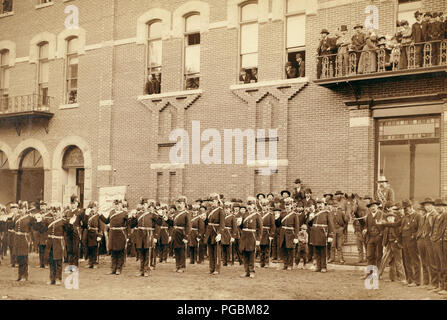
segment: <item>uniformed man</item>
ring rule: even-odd
[[[7,254],[7,247],[8,249],[7,240],[8,233],[7,226],[7,219],[8,219],[6,211],[6,207],[2,205],[0,205],[0,259],[1,257],[0,263],[1,265],[1,262]]]
[[[407,199],[402,201],[402,205],[405,214],[402,219],[401,226],[404,265],[407,282],[409,287],[421,286],[421,263],[417,246],[417,237],[418,227],[421,223],[422,215],[415,211],[410,200]]]
[[[381,220],[383,216],[383,212],[379,208],[380,202],[376,201],[372,201],[366,206],[369,208],[369,212],[366,217],[365,222],[365,228],[363,232],[367,246],[367,261],[368,265],[373,266],[379,267],[382,259],[383,253],[383,248],[382,244],[383,238],[383,227],[382,227],[376,223]],[[362,279],[366,279],[370,274],[366,274]]]
[[[280,229],[279,244],[281,251],[282,258],[284,263],[283,270],[292,270],[293,266],[293,252],[295,247],[298,243],[298,234],[300,229],[298,217],[292,209],[292,205],[293,199],[289,197],[284,200],[285,209],[281,212],[280,216],[276,215],[275,220],[276,227]]]
[[[269,261],[273,238],[276,232],[275,218],[272,212],[268,206],[269,202],[267,199],[261,200],[261,205],[262,211],[260,212],[262,221],[263,228],[260,243],[260,264],[261,268],[271,266]]]
[[[236,220],[232,211],[233,207],[233,203],[228,201],[224,203],[225,221],[225,228],[222,234],[222,238],[221,240],[222,246],[223,262],[223,266],[227,266],[230,259],[230,256],[232,249],[236,232]],[[261,201],[266,200],[263,197]]]
[[[200,243],[202,240],[204,234],[205,228],[204,220],[200,216],[200,202],[197,200],[193,206],[191,222],[191,229],[190,240],[188,244],[189,245],[190,259],[190,264],[195,264],[195,262],[199,263],[199,257]]]
[[[281,258],[280,248],[279,243],[280,232],[280,228],[276,228],[272,243],[272,258],[273,262],[278,262]],[[282,205],[281,200],[278,196],[276,196],[273,201],[273,206],[272,211],[277,211],[281,212],[283,209]],[[276,225],[276,220],[275,222],[275,227]]]
[[[88,268],[95,269],[97,268],[96,264],[97,260],[99,243],[101,242],[104,230],[103,231],[103,226],[100,222],[97,204],[95,201],[91,201],[88,206],[82,219],[81,224],[83,231],[84,246],[86,249],[86,255],[88,262]]]
[[[434,219],[430,239],[433,252],[433,256],[431,262],[432,267],[436,275],[433,291],[435,292],[439,292],[444,289],[444,281],[441,270],[442,266],[443,257],[442,246],[442,241],[443,233],[445,230],[445,226],[447,222],[447,217],[445,212],[445,208],[446,204],[442,199],[436,199],[434,205],[436,210],[438,214]]]
[[[200,238],[199,242],[198,259],[198,263],[200,264],[204,261],[205,257],[207,254],[207,245],[204,240],[206,230],[205,221],[207,217],[207,208],[203,202],[199,209],[199,219],[203,222],[199,222],[203,225],[204,230],[202,235]]]
[[[261,217],[256,209],[256,199],[252,197],[248,197],[247,202],[247,212],[242,216],[238,218],[237,224],[241,230],[241,236],[240,247],[244,261],[244,267],[245,273],[240,276],[242,277],[246,277],[255,278],[255,268],[254,264],[255,260],[255,253],[256,247],[260,245],[260,240],[263,226]]]
[[[388,181],[385,176],[381,176],[378,180],[377,197],[383,209],[385,203],[389,202],[393,203],[395,202],[394,193],[393,189],[391,187],[388,183]]]
[[[334,229],[334,240],[331,244],[330,257],[329,263],[335,261],[336,251],[339,261],[340,265],[345,263],[343,256],[344,230],[347,226],[349,222],[349,218],[346,211],[346,200],[343,193],[340,191],[336,191],[334,199],[334,209],[329,213],[333,215]]]
[[[81,235],[80,230],[80,222],[83,218],[81,216],[83,212],[79,207],[78,198],[74,194],[71,198],[70,210],[65,211],[65,216],[66,214],[68,220],[75,216],[77,217],[73,226],[73,232],[65,240],[67,255],[68,264],[78,267],[79,264],[80,246]]]
[[[64,256],[64,235],[68,234],[71,236],[73,233],[73,225],[77,218],[75,214],[69,219],[63,216],[61,211],[54,212],[54,216],[41,217],[37,220],[37,224],[40,231],[47,234],[47,240],[45,250],[45,258],[49,260],[50,274],[50,281],[46,284],[55,285],[61,285],[62,279],[62,260]]]
[[[205,232],[204,241],[207,245],[208,249],[210,272],[211,275],[216,275],[220,273],[221,236],[225,229],[225,214],[222,208],[222,204],[218,194],[214,193],[210,195],[210,199],[212,200],[212,204],[206,219],[205,220],[206,231]]]
[[[47,236],[46,232],[43,232],[39,230],[36,230],[36,239],[38,247],[39,257],[39,266],[37,267],[44,268],[45,268],[47,264],[47,260],[45,260],[45,248],[47,240]],[[49,218],[53,215],[47,209],[47,205],[48,204],[41,200],[40,205],[40,215],[41,215],[43,219]]]
[[[151,269],[149,265],[151,260],[151,257],[154,253],[154,247],[156,239],[154,237],[154,229],[155,225],[162,225],[162,218],[157,213],[150,211],[144,211],[140,206],[137,210],[132,210],[129,216],[129,225],[131,228],[135,228],[135,240],[136,250],[139,251],[140,267],[139,272],[135,275],[147,277],[150,275]]]
[[[36,208],[34,203],[31,203],[28,211],[24,210],[19,215],[15,217],[14,224],[14,248],[13,248],[17,263],[18,263],[18,277],[17,281],[28,281],[28,260],[29,248],[31,244],[31,232],[36,229],[36,218],[30,214],[35,212]]]
[[[113,274],[120,275],[122,271],[124,263],[124,252],[126,248],[127,239],[125,231],[126,231],[128,223],[128,213],[123,210],[122,200],[114,200],[114,209],[112,209],[106,217],[107,213],[101,212],[99,219],[106,224],[110,224],[109,238],[111,257],[111,270],[109,274]]]
[[[181,273],[185,272],[186,268],[186,248],[189,241],[191,230],[191,216],[190,212],[186,210],[187,202],[187,198],[184,196],[180,196],[176,201],[176,205],[177,211],[174,217],[165,220],[169,225],[173,227],[172,238],[173,248],[175,257],[176,267],[175,272]]]
[[[10,204],[10,211],[8,215],[6,224],[8,233],[7,234],[8,241],[8,245],[10,256],[10,261],[11,267],[15,268],[16,261],[16,257],[14,251],[14,221],[19,213],[18,204],[14,203]]]
[[[310,226],[309,239],[310,244],[314,247],[314,254],[316,261],[315,272],[327,272],[327,243],[332,242],[334,235],[334,230],[333,221],[331,216],[329,212],[324,206],[324,201],[320,199],[317,202],[317,206],[316,213],[311,212],[308,218],[308,222]]]
[[[235,255],[236,255],[240,265],[244,264],[243,263],[240,250],[239,248],[241,233],[240,228],[236,228],[236,231],[234,235],[234,240],[232,248],[232,256],[231,261],[232,265],[234,265],[235,259]],[[240,209],[241,204],[240,203],[237,199],[234,199],[233,204],[233,214],[235,219],[236,219],[242,216]],[[244,211],[246,211],[246,209],[244,206]]]

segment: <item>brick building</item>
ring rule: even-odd
[[[347,25],[350,33],[356,23],[364,24],[369,14],[364,9],[372,5],[378,9],[379,34],[395,34],[395,19],[410,19],[414,11],[447,11],[446,1],[356,0],[223,0],[181,1],[108,0],[98,1],[76,0],[2,0],[0,23],[1,80],[0,137],[0,204],[22,199],[32,200],[64,201],[74,192],[78,192],[84,203],[97,198],[99,187],[127,185],[131,207],[141,195],[166,201],[182,193],[192,200],[215,190],[229,198],[291,188],[297,176],[318,195],[338,189],[363,195],[374,193],[378,174],[386,174],[399,197],[447,196],[447,144],[444,127],[447,115],[447,62],[408,69],[345,76],[326,74],[318,80],[316,52],[322,27],[333,33],[342,25]],[[261,175],[263,161],[225,164],[223,152],[220,164],[182,164],[169,162],[169,152],[174,143],[169,140],[169,132],[182,127],[191,135],[193,121],[200,121],[201,131],[215,127],[223,137],[224,129],[278,129],[278,137],[256,140],[256,149],[276,141],[278,146],[278,167],[269,175]],[[305,60],[305,77],[287,79],[284,66],[299,51]],[[240,82],[241,68],[252,79],[257,72],[257,79],[247,83]],[[146,78],[162,79],[145,92]],[[78,12],[79,28],[66,28],[65,23],[74,24]]]

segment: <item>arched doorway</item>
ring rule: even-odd
[[[71,195],[75,194],[79,197],[80,206],[82,207],[84,203],[84,186],[85,176],[84,159],[82,151],[76,146],[71,145],[65,149],[62,161],[62,173],[63,195],[63,205],[69,204]]]
[[[17,195],[16,200],[25,200],[29,202],[33,201],[37,202],[44,198],[44,173],[42,156],[35,148],[28,148],[21,153],[17,178]]]
[[[14,188],[15,182],[15,176],[13,171],[9,167],[9,163],[8,158],[6,153],[0,150],[0,204],[7,204],[11,202],[15,202],[15,192]]]

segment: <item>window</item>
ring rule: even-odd
[[[13,0],[0,0],[0,14],[11,12],[12,12],[13,2]]]
[[[78,74],[78,60],[79,62],[78,53],[78,38],[74,37],[67,40],[66,78],[66,100],[68,104],[72,104],[77,103]]]
[[[162,22],[158,20],[148,24],[148,34],[147,57],[147,77],[145,91],[146,94],[159,94],[161,91],[162,60]]]
[[[4,50],[0,52],[0,111],[6,110],[8,106],[8,99],[9,77],[9,52],[8,50]]]
[[[398,18],[397,16],[398,21],[405,20],[409,21],[408,22],[410,27],[416,22],[416,18],[414,16],[414,12],[418,10],[421,10],[422,6],[422,1],[418,0],[398,0]]]
[[[240,10],[240,59],[241,73],[239,81],[244,83],[257,82],[258,78],[257,74],[258,68],[258,4],[250,2],[242,6]]]
[[[44,4],[53,2],[53,0],[38,0],[38,4]]]
[[[286,61],[290,62],[286,68],[285,72],[287,78],[305,77],[305,26],[306,22],[305,7],[305,1],[299,0],[286,0],[286,7]]]
[[[48,50],[49,46],[48,42],[44,42],[39,45],[39,49],[38,72],[38,84],[39,100],[39,104],[43,106],[48,106],[48,83],[49,73]]]
[[[185,89],[188,90],[198,89],[200,85],[200,43],[201,39],[200,34],[200,14],[193,14],[186,17],[185,20],[184,47],[185,45],[184,54],[184,67]]]

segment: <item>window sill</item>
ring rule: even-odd
[[[47,7],[54,5],[54,0],[53,2],[43,3],[35,6],[35,9],[39,9]]]
[[[170,92],[158,94],[146,95],[142,95],[137,97],[138,101],[152,99],[150,100],[160,99],[168,97],[174,97],[174,96],[178,97],[191,95],[196,94],[203,94],[202,89],[199,89],[195,90],[187,90],[174,92]]]
[[[1,18],[14,15],[14,13],[15,12],[12,11],[8,12],[0,14],[0,18]]]
[[[247,89],[251,89],[251,88],[255,89],[259,87],[272,86],[280,86],[292,84],[303,83],[308,83],[309,79],[306,77],[300,77],[302,78],[284,79],[281,80],[263,81],[255,83],[242,84],[232,85],[230,86],[230,90]]]
[[[73,103],[75,104],[69,104],[61,105],[59,106],[59,110],[71,109],[78,108],[79,106],[79,104],[77,103]]]

